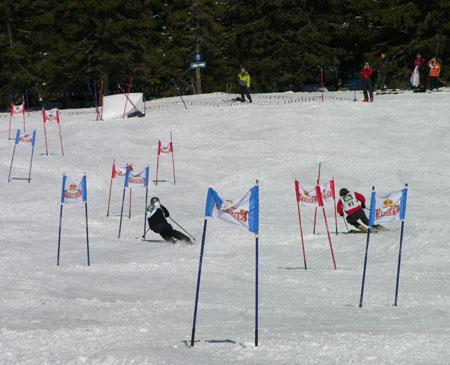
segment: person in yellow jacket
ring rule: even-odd
[[[245,103],[245,96],[246,96],[251,104],[252,100],[252,97],[251,99],[250,93],[251,79],[249,74],[245,68],[241,68],[241,70],[239,74],[238,75],[238,80],[241,90],[241,97],[240,101]]]
[[[438,90],[439,78],[441,71],[441,66],[439,62],[437,61],[436,57],[433,57],[428,63],[429,69],[430,67],[429,76],[430,90]]]

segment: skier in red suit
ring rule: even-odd
[[[348,223],[352,225],[361,231],[367,231],[366,227],[362,225],[359,221],[360,220],[367,226],[369,225],[369,221],[364,211],[365,205],[365,197],[361,194],[357,192],[350,192],[345,188],[340,189],[340,197],[339,201],[337,205],[337,211],[339,215],[343,217],[345,212],[347,215],[346,219]]]

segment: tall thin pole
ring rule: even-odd
[[[113,174],[115,174],[115,171],[112,171],[111,175],[110,184],[109,193],[108,202],[106,218],[107,217],[109,216],[110,209],[110,206],[112,190],[113,178]],[[113,165],[112,169],[115,169],[115,158],[113,161]]]
[[[365,284],[366,270],[367,266],[368,252],[370,237],[371,229],[370,225],[368,228],[366,244],[365,251],[365,256],[364,261],[363,272],[361,288],[360,296],[359,307],[361,308],[363,304],[363,300]]]
[[[329,244],[333,262],[333,266],[336,271],[336,262],[333,248],[332,244],[331,237],[327,220],[325,209],[326,208],[322,207],[323,214],[326,227]]]
[[[304,244],[303,230],[302,225],[301,215],[299,203],[298,201],[297,203],[298,217],[299,221],[300,233],[302,250],[304,262],[304,266],[305,270],[307,270],[306,257],[305,249]]]
[[[176,185],[175,167],[174,155],[174,151],[172,135],[172,131],[170,131],[170,147],[172,156],[172,160],[173,174],[174,185]]]
[[[90,256],[89,241],[89,237],[88,220],[88,211],[87,200],[85,203],[85,210],[86,228],[86,235],[87,253],[87,265],[90,266]]]
[[[255,245],[256,243],[255,252],[255,347],[259,346],[258,345],[258,338],[259,318],[259,314],[258,310],[259,306],[259,256],[259,236],[255,234]]]
[[[366,244],[365,251],[362,280],[360,297],[359,306],[361,308],[363,304],[363,300],[365,284],[366,271],[367,267],[368,255],[369,244],[370,240],[371,228],[372,225],[370,223],[372,222],[369,221],[369,225],[368,227]],[[371,209],[372,209],[373,200],[375,189],[374,185],[372,188]]]
[[[48,156],[49,152],[48,154],[48,144],[47,140],[46,125],[46,112],[44,108],[42,111],[43,112],[44,128],[44,136],[46,152],[46,156]]]
[[[59,130],[60,139],[61,153],[63,157],[64,155],[63,142],[62,138],[62,134],[60,122],[58,122]],[[59,111],[56,112],[59,113]]]
[[[12,170],[13,162],[15,154],[16,147],[17,145],[15,144],[13,148],[13,152],[11,160],[9,172],[8,179],[8,183],[9,183],[11,179],[10,180]]]
[[[130,220],[131,216],[132,202],[132,190],[130,186],[129,191],[129,213],[128,217]]]
[[[62,224],[63,209],[63,205],[61,202],[60,207],[59,226],[58,234],[58,238],[57,257],[57,266],[59,266],[60,260],[60,250],[61,242]],[[64,190],[64,185],[63,188]]]
[[[197,278],[196,293],[194,310],[193,323],[192,331],[191,336],[191,347],[194,347],[197,316],[199,297],[200,289],[201,275],[203,260],[205,243],[206,237],[207,224],[207,220],[205,217],[204,221],[204,225],[203,228],[201,248],[199,262],[198,273]]]
[[[32,163],[33,163],[34,151],[35,146],[34,142],[33,142],[31,154],[30,161],[29,170],[28,179],[28,183],[30,183],[31,179]]]
[[[315,207],[314,216],[313,233],[314,235],[316,232],[317,214],[317,206]],[[319,164],[317,180],[316,181],[317,185],[321,184],[320,183],[321,167],[321,161]]]
[[[120,221],[119,226],[118,239],[120,239],[122,223],[123,216],[124,204],[126,188],[124,186],[123,191],[122,204],[121,208]]]
[[[356,69],[357,68],[353,67],[353,77],[354,93],[354,100],[352,101],[356,102],[357,101],[356,92]]]
[[[148,201],[148,187],[146,187],[145,201],[144,212],[144,233],[143,237],[145,240],[146,232],[146,222],[147,224],[146,216],[146,212]]]
[[[158,143],[157,160],[156,172],[155,185],[159,184],[158,183],[159,166],[160,155],[161,149],[161,142],[159,139]]]
[[[396,284],[395,295],[394,306],[397,306],[398,300],[399,285],[400,277],[400,271],[402,252],[403,240],[404,232],[405,216],[401,217],[402,221],[401,226],[400,240],[399,251],[398,260],[397,273]],[[403,190],[402,194],[402,204],[405,208],[406,210],[406,198],[407,190]],[[405,189],[407,189],[409,184],[405,184]],[[403,214],[405,214],[405,211],[403,211]],[[404,191],[405,193],[404,195],[403,193]]]
[[[398,300],[399,285],[400,275],[400,271],[402,252],[403,239],[404,231],[404,221],[402,221],[401,226],[400,240],[399,251],[398,260],[397,273],[396,284],[395,295],[394,306],[397,306]]]

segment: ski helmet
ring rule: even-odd
[[[150,201],[151,205],[153,205],[157,202],[159,202],[159,198],[157,197],[152,197]]]
[[[340,189],[339,195],[342,197],[347,195],[349,192],[346,188],[341,188],[343,189]]]

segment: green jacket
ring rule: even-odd
[[[248,88],[250,88],[251,80],[250,75],[247,73],[243,74],[241,73],[240,72],[238,76],[239,78],[239,84],[240,86],[244,86]]]

